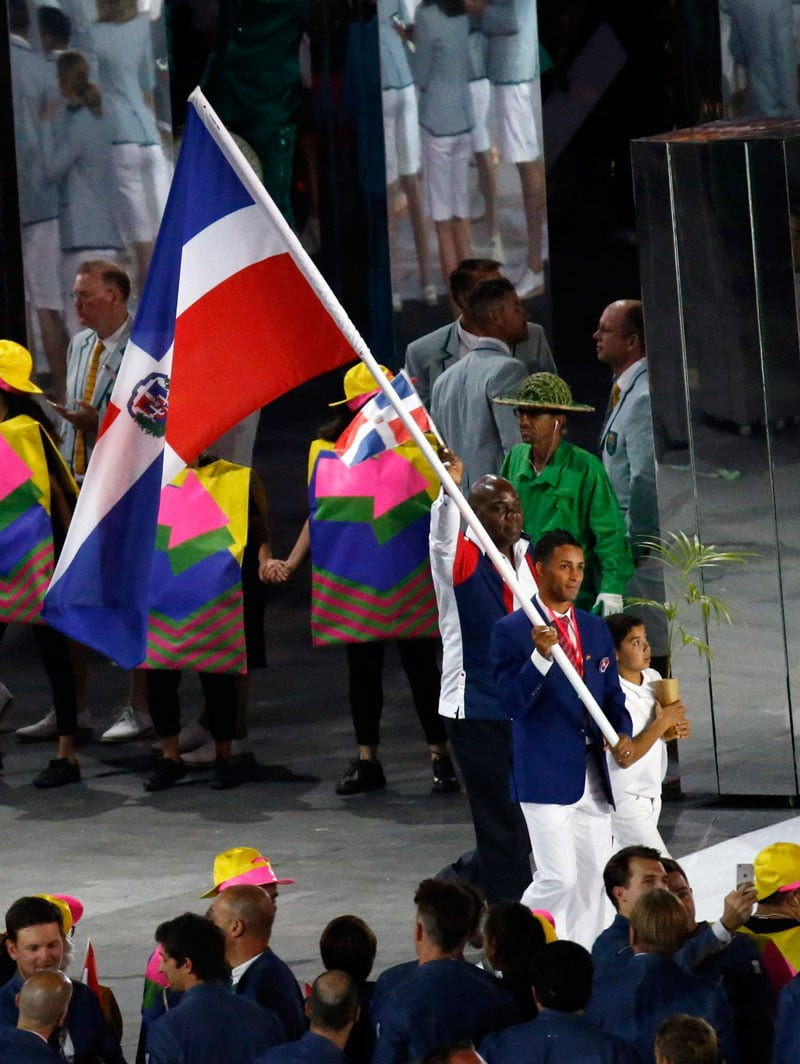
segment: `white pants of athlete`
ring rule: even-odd
[[[605,795],[596,766],[587,755],[587,772],[584,793],[578,802],[568,805],[520,803],[527,824],[536,869],[533,880],[522,896],[521,903],[533,909],[544,909],[554,915],[558,937],[575,941],[589,949],[612,917],[610,904],[605,896],[602,872],[612,852],[610,807]]]
[[[626,793],[615,800],[616,809],[612,813],[611,821],[615,852],[630,845],[643,845],[653,847],[665,856],[670,856],[658,829],[658,823],[662,802],[660,796],[655,797]]]

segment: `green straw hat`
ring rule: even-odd
[[[537,408],[543,411],[594,412],[594,406],[575,403],[572,398],[572,393],[566,381],[554,374],[546,372],[539,372],[528,376],[521,384],[514,396],[493,398],[494,403],[530,408]]]

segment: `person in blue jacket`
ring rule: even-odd
[[[582,1014],[592,992],[593,966],[589,953],[577,943],[563,940],[546,944],[531,961],[532,992],[540,1013],[535,1019],[488,1036],[480,1045],[480,1054],[488,1064],[516,1064],[520,1061],[530,1064],[547,1064],[554,1061],[579,1061],[583,1064],[639,1064],[640,1058],[633,1048],[619,1038],[587,1023]]]
[[[568,937],[589,948],[604,925],[606,912],[602,873],[612,849],[610,812],[613,805],[602,736],[559,666],[554,666],[551,647],[559,643],[620,738],[612,753],[622,767],[632,761],[631,722],[619,682],[613,643],[604,621],[573,607],[584,577],[584,554],[575,537],[561,528],[540,537],[534,553],[538,591],[532,600],[548,623],[532,625],[521,609],[495,622],[489,648],[496,684],[505,712],[512,718],[512,796],[521,803],[537,868],[532,882],[520,899],[525,905],[553,913],[559,937]]]

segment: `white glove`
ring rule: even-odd
[[[603,593],[599,593],[593,607],[592,612],[600,616],[605,617],[615,613],[619,613],[623,612],[623,598],[621,594]]]

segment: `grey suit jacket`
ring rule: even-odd
[[[99,423],[102,424],[133,324],[133,319],[129,314],[127,322],[116,344],[101,356],[91,401],[91,405],[98,411]],[[90,361],[98,338],[95,330],[85,329],[75,335],[70,342],[67,353],[67,373],[66,394],[67,402],[83,399]],[[59,425],[62,439],[60,450],[70,469],[74,468],[76,431],[70,423],[62,419]],[[87,433],[85,441],[87,463],[96,440],[96,435]]]
[[[415,386],[424,404],[429,408],[434,381],[449,367],[459,360],[459,342],[456,323],[450,323],[413,341],[406,349],[405,369],[415,381]],[[543,371],[557,373],[556,367],[543,328],[536,323],[528,322],[528,340],[511,348],[511,354],[523,364],[528,374]]]
[[[601,453],[603,464],[616,494],[634,549],[639,539],[657,537],[659,533],[654,447],[647,365],[644,358],[636,366],[636,371],[625,385],[615,408],[609,413],[601,434]]]
[[[474,481],[484,474],[499,472],[505,453],[521,440],[513,407],[491,402],[495,397],[513,394],[527,375],[527,370],[519,360],[511,357],[505,344],[492,338],[484,338],[478,346],[444,372],[434,383],[431,405],[431,415],[448,446],[452,447],[463,461],[464,469],[461,487],[465,495]]]

